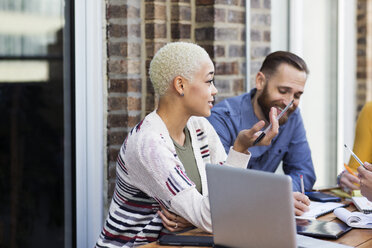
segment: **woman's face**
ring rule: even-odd
[[[200,64],[200,68],[194,75],[192,81],[186,81],[184,85],[184,100],[186,111],[191,115],[198,116],[202,116],[206,117],[211,115],[211,108],[213,107],[213,103],[214,97],[218,92],[214,84],[214,66],[211,60],[209,59]]]

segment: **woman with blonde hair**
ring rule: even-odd
[[[151,81],[159,98],[158,108],[147,116],[130,131],[121,148],[117,161],[117,177],[115,189],[108,216],[96,245],[98,247],[131,247],[145,244],[157,240],[163,232],[172,231],[179,231],[191,225],[198,227],[208,232],[212,232],[205,169],[205,163],[218,164],[246,168],[250,155],[247,149],[259,135],[258,131],[264,127],[264,121],[260,121],[250,129],[241,131],[227,156],[214,129],[204,117],[209,116],[217,90],[214,85],[214,66],[209,56],[205,50],[196,44],[180,42],[168,43],[158,51],[151,62],[149,72]],[[279,124],[276,118],[276,109],[272,109],[270,113],[270,120],[273,126],[259,145],[268,145],[277,133]]]

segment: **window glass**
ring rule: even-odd
[[[72,230],[71,222],[66,222],[65,216],[71,216],[71,208],[65,206],[67,196],[71,202],[71,192],[65,192],[64,187],[66,183],[71,183],[71,178],[66,176],[66,168],[70,172],[71,160],[65,156],[65,144],[71,141],[71,137],[66,136],[66,116],[70,116],[70,102],[67,102],[64,87],[66,75],[64,69],[64,34],[64,8],[65,2],[61,0],[1,0],[0,5],[0,73],[0,209],[0,247],[64,247],[71,242],[71,237],[65,237],[66,229]]]
[[[303,0],[302,28],[303,36],[302,40],[303,54],[305,60],[309,66],[310,72],[306,85],[301,107],[308,140],[311,148],[313,161],[317,177],[316,186],[326,186],[335,184],[337,173],[337,112],[337,98],[338,76],[337,72],[338,40],[338,21],[337,17],[338,13],[338,9],[337,0],[324,1],[320,0]],[[316,12],[316,18],[313,17]]]

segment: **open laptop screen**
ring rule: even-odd
[[[228,166],[207,164],[207,178],[213,230],[215,244],[220,245],[236,247],[247,247],[247,243],[251,247],[296,247],[296,231],[293,202],[291,178],[288,176],[254,170],[250,170],[238,168],[233,168]]]

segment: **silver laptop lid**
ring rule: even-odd
[[[217,165],[207,164],[206,169],[214,239],[214,243],[218,245],[233,247],[296,247],[296,235],[291,178],[288,176],[254,170],[235,168],[222,165]]]

